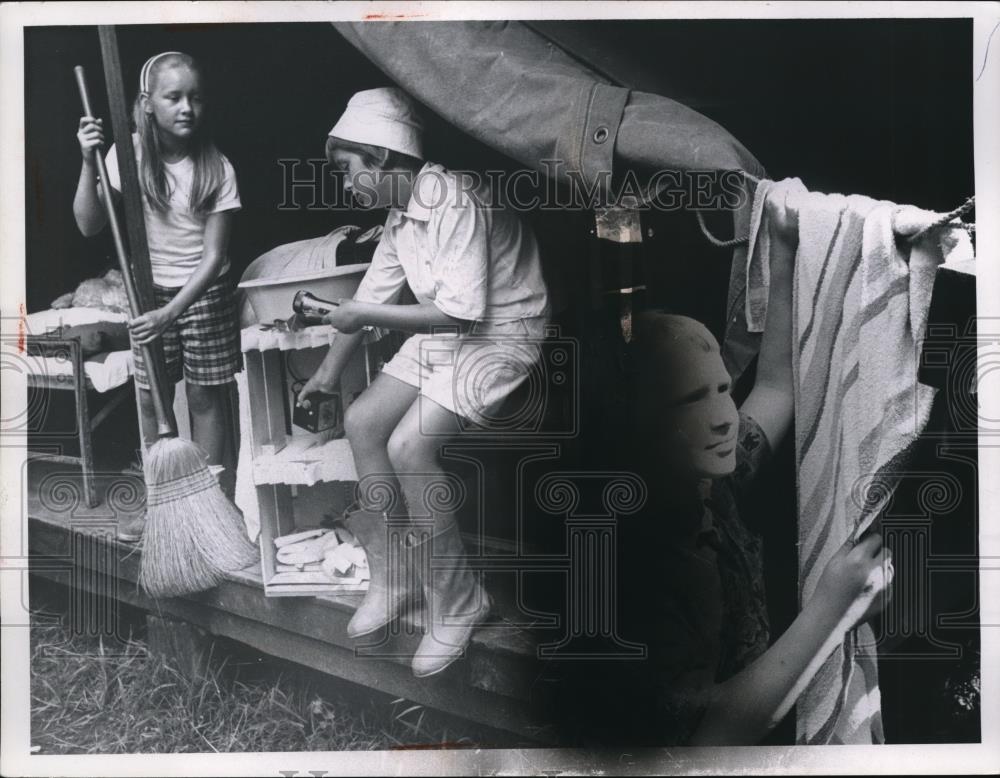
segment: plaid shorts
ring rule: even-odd
[[[231,282],[226,277],[210,287],[161,335],[166,365],[166,378],[173,385],[183,377],[189,383],[199,385],[218,385],[233,382],[235,373],[241,370],[240,340],[235,299]],[[150,388],[140,348],[133,342],[132,347],[136,383],[143,388]],[[153,285],[156,307],[163,307],[179,292],[181,287],[164,287]]]

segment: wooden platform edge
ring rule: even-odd
[[[324,599],[302,598],[297,604],[283,598],[267,600],[259,587],[229,579],[213,590],[188,598],[150,599],[134,582],[139,556],[134,552],[122,559],[117,541],[99,534],[62,527],[29,517],[29,570],[38,576],[99,596],[113,595],[117,600],[150,613],[184,620],[216,635],[229,638],[271,655],[499,730],[510,732],[542,745],[548,741],[543,713],[544,688],[537,688],[525,657],[497,655],[475,645],[460,664],[437,679],[416,679],[406,661],[415,646],[414,637],[398,636],[384,646],[378,657],[360,655],[343,630],[352,611],[348,605]],[[112,576],[102,565],[121,563],[127,577]],[[520,678],[524,682],[511,685],[510,678]],[[296,627],[308,624],[308,635]],[[268,621],[257,618],[265,611]]]

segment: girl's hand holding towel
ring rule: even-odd
[[[818,583],[813,599],[822,607],[831,608],[840,619],[842,624],[847,630],[871,618],[880,611],[886,599],[883,594],[888,592],[894,574],[890,550],[882,545],[882,537],[874,533],[857,543],[850,541],[840,548],[828,562]]]

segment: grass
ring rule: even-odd
[[[411,703],[329,678],[220,640],[206,673],[193,680],[150,652],[140,637],[108,641],[100,636],[75,634],[63,616],[42,618],[55,610],[48,602],[40,608],[33,599],[31,686],[31,741],[38,754],[186,753],[387,749],[442,744],[473,747],[491,737],[466,722],[461,722]]]

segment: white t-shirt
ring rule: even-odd
[[[182,287],[200,263],[203,251],[203,240],[207,217],[194,214],[189,207],[189,198],[193,181],[194,163],[189,157],[174,163],[165,163],[170,194],[168,212],[162,213],[151,207],[144,193],[142,197],[153,280],[156,285],[167,287]],[[224,178],[211,213],[239,210],[241,206],[234,168],[223,155]],[[117,191],[121,191],[120,177],[116,148],[113,144],[106,157],[109,183]],[[133,134],[133,140],[137,161],[141,154],[138,135]],[[220,275],[228,270],[229,264],[226,257]]]
[[[527,224],[513,210],[488,208],[485,192],[469,192],[459,181],[456,174],[434,163],[426,163],[415,180],[413,193],[405,209],[391,209],[371,264],[353,299],[374,303],[392,303],[407,283],[420,303],[430,302],[448,315],[464,320],[495,322],[547,316],[550,310],[536,239]]]

